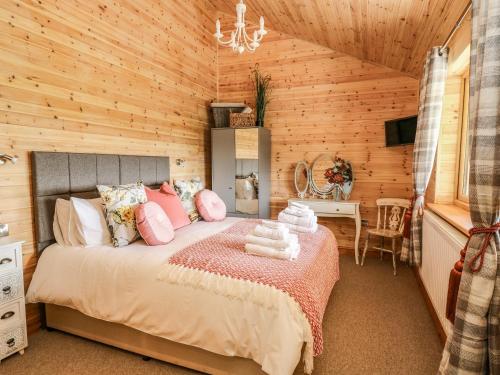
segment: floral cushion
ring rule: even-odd
[[[174,187],[181,200],[183,206],[190,219],[191,222],[195,222],[201,220],[201,217],[196,207],[194,200],[196,193],[204,189],[203,183],[202,183],[200,178],[198,177],[189,180],[174,180]]]
[[[105,205],[106,211],[106,220],[112,236],[112,242],[115,247],[122,247],[127,245],[139,238],[139,234],[137,230],[134,211],[137,206],[147,201],[147,197],[142,182],[134,184],[112,186],[98,185],[97,188]]]

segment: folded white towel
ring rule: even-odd
[[[289,229],[285,227],[283,228],[275,228],[275,229],[263,226],[264,225],[257,225],[254,230],[254,235],[271,239],[278,240],[283,240],[287,241],[289,237]]]
[[[252,234],[249,234],[245,236],[246,243],[250,243],[262,246],[264,246],[280,250],[286,249],[290,244],[292,241],[291,237],[287,240],[276,240],[264,237],[256,236]]]
[[[310,209],[308,206],[294,201],[290,201],[289,203],[289,207],[295,207],[299,209],[305,210]]]
[[[314,212],[310,209],[300,209],[296,207],[287,207],[282,211],[290,215],[292,215],[300,217],[309,217],[314,216]]]
[[[284,224],[277,221],[269,220],[263,220],[262,223],[265,227],[276,229],[280,229],[285,228],[285,226]]]
[[[300,251],[300,246],[296,243],[292,244],[284,250],[279,250],[267,247],[249,243],[245,244],[245,252],[249,254],[260,256],[276,258],[278,259],[293,260],[297,259]]]
[[[288,214],[284,211],[281,211],[278,216],[278,220],[283,223],[291,224],[299,226],[310,227],[317,222],[317,217],[315,216],[301,217],[293,215]]]
[[[316,232],[318,228],[318,224],[316,223],[314,223],[311,227],[307,227],[291,224],[287,224],[288,229],[293,232],[304,233],[314,233]]]

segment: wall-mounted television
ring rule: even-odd
[[[387,121],[385,123],[385,131],[386,147],[390,147],[394,146],[414,144],[417,125],[417,116],[408,117]]]

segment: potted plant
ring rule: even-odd
[[[260,72],[258,63],[256,64],[253,70],[253,81],[255,93],[256,101],[255,105],[256,113],[256,126],[260,127],[264,127],[264,120],[265,116],[266,108],[270,101],[270,96],[272,89],[270,84],[271,80],[271,75],[264,75]]]

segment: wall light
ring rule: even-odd
[[[13,155],[4,154],[0,154],[0,165],[2,165],[6,163],[7,161],[11,161],[13,165],[14,164],[17,162],[18,158],[18,156],[17,155],[11,156]]]

